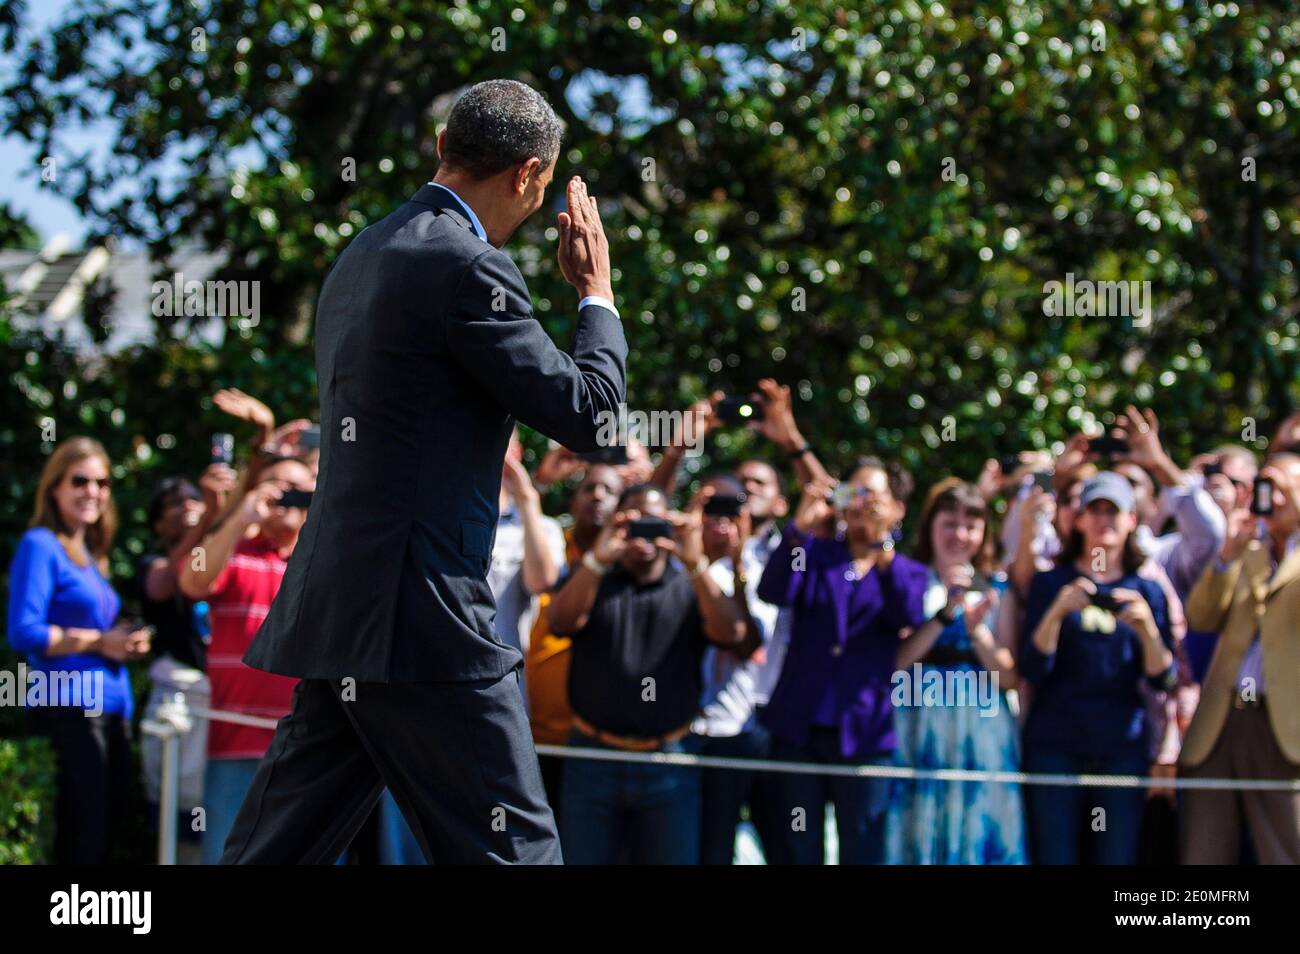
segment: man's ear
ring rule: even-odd
[[[516,194],[522,196],[526,191],[531,179],[540,173],[541,165],[539,158],[533,157],[527,160],[518,167],[513,180],[513,186]]]
[[[446,134],[446,129],[444,129],[436,136],[436,150],[438,158],[441,160],[444,154],[444,146]]]

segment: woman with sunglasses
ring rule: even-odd
[[[27,657],[29,671],[26,701],[38,728],[50,738],[57,759],[56,862],[62,864],[103,864],[108,860],[117,822],[122,818],[131,782],[129,731],[133,703],[126,661],[143,657],[150,649],[150,631],[117,621],[121,601],[107,579],[108,555],[118,520],[112,498],[109,460],[101,444],[89,438],[75,436],[59,444],[47,461],[38,484],[34,514],[11,563],[7,629],[10,646]]]
[[[772,759],[843,765],[897,765],[890,683],[902,631],[922,624],[927,567],[895,551],[895,537],[911,487],[911,478],[899,465],[862,457],[846,471],[842,483],[817,479],[806,485],[796,515],[768,561],[757,592],[760,599],[792,610],[789,644],[779,680],[762,717],[772,736]],[[787,826],[768,859],[778,863],[821,864],[824,859],[822,830],[826,802],[833,802],[842,864],[877,864],[884,856],[883,822],[892,787],[889,779],[783,773],[778,778],[780,809]]]

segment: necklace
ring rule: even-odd
[[[844,574],[845,581],[854,582],[859,581],[869,574],[871,569],[874,565],[874,561],[867,558],[853,559],[845,569]],[[866,565],[870,560],[870,566]]]

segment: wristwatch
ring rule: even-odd
[[[693,567],[688,571],[690,579],[694,580],[708,570],[710,563],[706,557],[701,556]]]
[[[608,570],[608,566],[600,561],[595,555],[593,550],[588,550],[583,556],[581,563],[585,567],[595,575],[599,577],[603,576]]]

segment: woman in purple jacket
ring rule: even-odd
[[[815,482],[806,486],[795,516],[768,562],[758,590],[760,599],[792,609],[790,640],[780,679],[765,713],[774,759],[842,765],[897,764],[890,691],[902,630],[922,624],[927,567],[896,552],[893,539],[912,488],[911,478],[900,466],[864,456],[847,471],[841,483]],[[823,864],[824,803],[834,803],[841,864],[880,863],[883,853],[883,822],[893,781],[887,779],[781,773],[778,785],[789,828],[769,860],[775,863]]]

